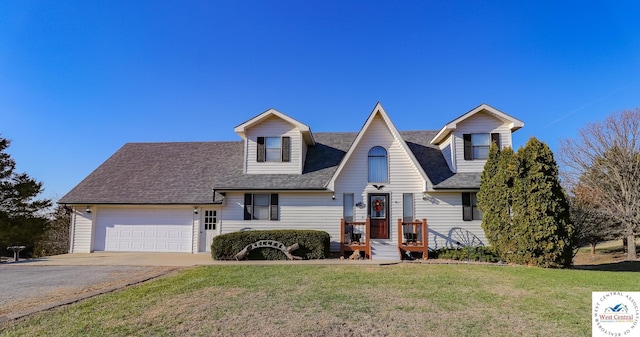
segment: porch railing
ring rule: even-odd
[[[371,259],[370,230],[370,220],[368,217],[365,222],[346,221],[343,217],[341,220],[341,227],[340,250],[341,256],[344,256],[345,252],[353,252],[357,250],[364,253],[366,259]]]
[[[422,259],[428,259],[428,225],[426,219],[412,221],[408,222],[398,219],[398,246],[402,253],[409,252],[418,252],[422,253]]]

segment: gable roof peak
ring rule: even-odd
[[[335,181],[342,171],[344,167],[351,157],[360,142],[370,127],[375,117],[379,115],[393,136],[398,142],[425,181],[429,181],[427,176],[422,167],[418,163],[418,161],[399,132],[382,106],[380,102],[377,102],[374,108],[370,114],[345,155],[337,169],[334,173],[332,178],[329,181],[326,186],[330,190],[334,190]]]
[[[246,138],[246,130],[274,116],[283,120],[299,129],[305,141],[309,145],[315,145],[315,141],[313,135],[309,126],[277,110],[273,108],[270,108],[262,113],[235,127],[234,130],[241,138]]]
[[[482,112],[488,113],[499,119],[504,121],[508,125],[513,133],[524,126],[524,122],[521,121],[489,105],[485,103],[483,103],[448,123],[445,125],[431,141],[431,143],[436,145],[443,141],[449,134],[451,132],[456,129],[459,123],[476,114]]]

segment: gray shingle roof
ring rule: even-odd
[[[126,144],[61,199],[59,203],[114,204],[205,204],[214,202],[213,190],[259,190],[263,189],[296,190],[324,189],[358,134],[353,133],[313,133],[317,144],[307,150],[307,158],[302,175],[284,174],[269,174],[263,175],[243,174],[243,142],[130,143]],[[409,131],[400,133],[436,188],[477,188],[479,184],[479,174],[452,174],[439,148],[428,143],[438,131]],[[221,200],[218,194],[216,201]]]
[[[434,138],[438,131],[434,130],[431,131],[404,131],[400,133],[410,149],[427,175],[435,190],[442,189],[477,189],[480,185],[480,173],[453,173],[450,169],[443,155],[438,146],[430,144],[430,140]]]
[[[211,203],[213,198],[211,181],[221,174],[242,174],[243,142],[196,142],[174,143],[130,143],[126,144],[61,199],[58,203],[99,203],[134,204]]]
[[[480,185],[481,172],[466,172],[464,173],[457,173],[453,175],[447,179],[434,186],[434,189],[438,190],[443,189],[478,189]]]

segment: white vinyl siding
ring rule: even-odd
[[[346,193],[354,193],[355,204],[364,203],[365,207],[354,207],[354,221],[365,221],[367,214],[367,193],[389,193],[389,204],[390,240],[397,240],[397,219],[403,216],[403,193],[414,193],[414,199],[419,198],[425,185],[424,180],[409,156],[381,118],[377,115],[371,123],[338,177],[335,183],[336,196]],[[368,183],[368,154],[370,149],[375,146],[381,146],[387,149],[389,166],[389,183],[383,183],[384,187],[380,191]]]
[[[302,139],[302,135],[299,129],[285,121],[273,115],[259,124],[247,130],[245,145],[245,161],[246,173],[251,174],[301,174],[303,167],[303,153],[306,153],[306,145]],[[257,162],[257,137],[266,137],[267,140],[272,137],[276,137],[280,138],[285,136],[290,137],[290,162],[274,161]]]
[[[447,247],[458,248],[451,238],[454,232],[461,232],[467,235],[477,237],[484,245],[488,245],[488,242],[481,227],[481,220],[464,221],[462,215],[462,200],[460,192],[449,192],[443,193],[436,192],[428,194],[425,200],[417,200],[416,205],[416,214],[419,219],[427,218],[429,226],[429,248],[436,249]],[[460,230],[455,229],[460,227]]]
[[[452,151],[453,146],[452,143],[452,137],[448,137],[440,146],[440,148],[445,159],[449,167],[452,172],[456,172],[454,153],[454,151]]]
[[[326,231],[330,234],[332,243],[332,251],[337,251],[340,227],[340,221],[343,215],[343,193],[336,192],[336,199],[332,200],[330,193],[322,192],[294,192],[286,193],[280,192],[279,197],[281,213],[279,221],[259,220],[243,221],[244,206],[242,193],[227,193],[227,205],[221,213],[219,218],[222,234],[243,230],[292,229],[305,229]],[[426,218],[429,225],[429,247],[433,249],[448,247],[457,247],[453,241],[461,239],[456,237],[452,238],[453,232],[476,237],[484,244],[489,245],[481,227],[481,220],[463,221],[462,216],[462,200],[460,192],[432,193],[423,199],[421,191],[413,193],[415,218],[420,219]],[[403,216],[403,193],[392,193],[390,197],[390,230],[392,243],[397,241],[397,219]],[[362,208],[354,207],[354,221],[365,221],[367,210],[366,206]],[[362,202],[366,204],[366,199],[359,195],[355,195],[355,203]]]
[[[332,244],[335,250],[339,236],[340,221],[343,213],[342,195],[336,193],[336,199],[332,200],[332,194],[325,192],[278,192],[279,213],[280,221],[260,220],[244,221],[244,193],[234,192],[228,192],[226,196],[226,206],[219,217],[221,234],[244,230],[294,229],[320,230],[328,232],[331,236]]]
[[[73,236],[71,239],[72,241],[70,253],[87,253],[91,252],[92,235],[93,233],[92,223],[93,213],[86,213],[85,210],[86,206],[74,206],[74,213],[72,219],[73,220],[71,232]]]
[[[457,172],[481,172],[483,171],[486,160],[464,160],[464,145],[463,134],[478,134],[482,133],[486,134],[495,133],[499,133],[501,147],[512,147],[511,136],[511,132],[507,124],[498,118],[484,112],[480,112],[459,123],[456,129],[450,137],[452,137],[451,141],[454,146],[455,152],[454,156],[456,165],[455,166]]]

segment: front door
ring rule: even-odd
[[[369,194],[369,211],[371,235],[371,238],[376,239],[389,239],[389,223],[388,219],[389,217],[388,213],[389,209],[388,204],[389,194]]]
[[[200,251],[207,252],[211,252],[211,245],[213,238],[219,233],[218,214],[217,210],[209,209],[204,209],[202,213],[200,235]]]

